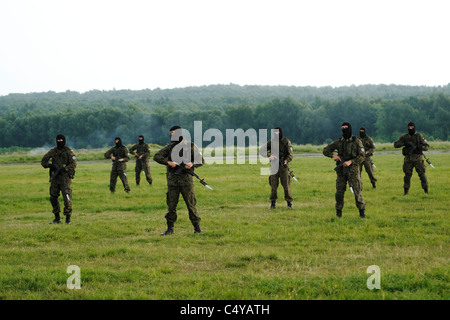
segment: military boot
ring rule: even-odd
[[[48,224],[56,224],[60,223],[60,215],[59,213],[55,213],[55,219],[51,222]]]
[[[365,218],[366,217],[365,214],[365,209],[359,209],[360,216],[361,218]]]
[[[276,207],[276,201],[272,200],[274,201],[271,201],[271,207],[270,205],[269,209],[275,209]]]
[[[342,210],[338,209],[336,211],[336,216],[340,218],[342,217]]]
[[[424,191],[427,195],[428,193],[428,188],[424,188]]]
[[[199,222],[195,222],[197,223],[193,223],[194,229],[194,233],[200,233],[203,231],[200,229]]]
[[[287,201],[287,206],[290,210],[291,209],[293,208],[292,203],[291,201]]]
[[[404,188],[404,195],[402,196],[406,196],[408,194],[409,190],[410,189]]]
[[[167,224],[167,230],[160,234],[162,236],[169,235],[174,233],[174,223],[168,221]]]
[[[376,187],[376,182],[372,182],[372,185],[375,190]]]
[[[65,223],[67,224],[71,224],[71,217],[67,215],[66,216]]]

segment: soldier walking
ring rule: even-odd
[[[201,219],[196,208],[196,199],[192,174],[191,175],[183,171],[183,168],[187,170],[193,170],[203,165],[204,160],[200,152],[194,143],[187,141],[181,136],[181,126],[173,126],[170,130],[171,140],[172,142],[164,147],[153,156],[154,161],[167,167],[167,174],[166,172],[168,190],[166,199],[168,207],[168,211],[165,216],[167,224],[167,230],[160,235],[169,235],[174,233],[174,224],[177,219],[177,206],[180,194],[182,195],[188,210],[190,220],[194,228],[194,233],[201,233],[200,224]]]
[[[126,169],[126,162],[130,160],[129,156],[129,152],[127,147],[123,145],[120,137],[115,137],[115,146],[111,148],[104,154],[105,158],[113,160],[112,167],[110,177],[110,191],[115,192],[116,183],[117,181],[117,177],[119,176],[121,180],[124,187],[125,192],[129,193],[130,189],[127,178]]]
[[[288,209],[293,209],[292,204],[293,198],[291,190],[291,177],[286,166],[293,158],[292,146],[290,140],[283,135],[282,127],[275,127],[274,134],[275,134],[274,139],[279,139],[279,159],[272,153],[272,140],[269,140],[264,146],[260,148],[260,154],[265,157],[268,156],[271,161],[279,161],[279,168],[276,174],[269,175],[269,184],[271,188],[271,193],[270,198],[271,204],[269,209],[276,209],[277,191],[280,181],[284,191],[284,199],[286,200]],[[267,149],[267,154],[261,154],[261,152],[266,152]]]
[[[131,147],[129,151],[134,154],[136,158],[135,175],[136,185],[139,186],[141,178],[140,175],[143,170],[147,181],[151,186],[152,182],[152,177],[150,171],[149,159],[150,153],[150,149],[148,144],[144,142],[144,138],[141,134],[138,138],[139,142]]]
[[[77,163],[75,154],[72,149],[66,146],[66,139],[64,135],[58,134],[56,137],[56,141],[57,147],[52,149],[44,155],[41,162],[42,167],[50,169],[50,200],[55,218],[50,224],[60,223],[60,205],[58,199],[61,191],[63,196],[64,204],[64,208],[63,213],[66,217],[65,221],[67,225],[71,223],[72,207],[72,195],[71,180],[74,178],[75,170]]]
[[[377,179],[375,178],[373,164],[371,157],[373,154],[375,149],[375,145],[372,138],[371,137],[367,135],[365,127],[361,127],[359,133],[360,131],[359,137],[363,145],[365,152],[365,157],[363,162],[361,166],[360,167],[360,173],[362,173],[362,168],[364,167],[368,175],[373,188],[376,188],[376,185]]]
[[[360,166],[364,160],[365,154],[364,148],[361,141],[356,137],[352,135],[352,128],[350,123],[344,122],[341,127],[344,136],[328,145],[323,150],[323,154],[328,157],[333,158],[338,164],[336,171],[337,176],[336,183],[336,192],[335,196],[336,202],[335,208],[337,217],[342,217],[342,212],[344,205],[344,198],[347,182],[348,182],[353,190],[355,198],[355,202],[360,214],[360,218],[365,218],[365,203],[362,194],[362,184],[360,174]],[[339,154],[333,154],[335,150]]]
[[[394,142],[394,147],[397,148],[403,147],[402,152],[404,156],[403,173],[404,171],[404,195],[408,194],[410,187],[411,178],[413,173],[413,169],[415,168],[421,181],[421,185],[425,193],[428,193],[428,183],[426,175],[425,176],[426,169],[423,158],[422,152],[429,150],[429,145],[424,136],[415,130],[415,124],[412,122],[408,122],[408,133],[401,136],[398,140]]]

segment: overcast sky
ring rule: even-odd
[[[341,86],[366,84],[445,85],[450,82],[450,18],[450,1],[446,0],[307,0],[141,0],[75,0],[0,0],[0,94],[73,90],[80,92],[93,90],[170,88],[216,84],[322,86]]]

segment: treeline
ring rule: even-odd
[[[241,86],[233,84],[168,89],[120,90],[104,91],[94,90],[83,93],[69,91],[58,93],[50,91],[43,93],[11,94],[4,96],[0,96],[0,118],[12,113],[19,115],[27,113],[36,114],[44,114],[55,113],[63,109],[94,109],[108,107],[117,107],[125,111],[131,104],[143,111],[153,112],[158,108],[166,108],[171,106],[178,110],[208,110],[219,109],[223,111],[231,106],[246,105],[255,107],[276,98],[285,98],[289,97],[293,99],[313,103],[317,97],[326,100],[337,100],[352,97],[356,99],[366,99],[370,100],[377,99],[390,100],[412,97],[422,97],[442,93],[450,96],[450,85],[434,87],[422,86],[380,85],[371,85],[332,87],[261,86],[251,85]]]
[[[373,99],[350,97],[335,99],[327,99],[317,96],[310,100],[287,97],[273,97],[257,103],[241,103],[245,100],[258,100],[250,96],[230,101],[230,97],[213,97],[217,105],[212,104],[205,108],[194,106],[187,108],[177,108],[172,98],[163,98],[158,105],[154,105],[151,110],[136,103],[125,100],[117,100],[115,104],[107,101],[78,105],[72,100],[61,100],[57,103],[47,98],[48,108],[36,110],[30,107],[26,112],[10,111],[0,116],[0,147],[18,146],[23,147],[38,147],[55,144],[55,138],[58,133],[65,133],[69,145],[75,148],[95,148],[113,145],[115,136],[120,136],[125,144],[136,143],[138,135],[143,134],[148,142],[164,145],[170,140],[168,129],[176,123],[193,133],[194,121],[202,121],[203,132],[211,127],[221,130],[225,136],[225,129],[269,129],[280,125],[294,144],[319,144],[326,143],[340,136],[340,124],[346,120],[353,125],[355,135],[361,126],[366,127],[368,134],[380,142],[392,142],[405,132],[408,121],[414,121],[419,132],[424,133],[427,139],[448,140],[448,128],[450,121],[450,98],[448,93],[439,92],[426,95],[404,97],[395,99],[377,98]],[[31,99],[28,103],[39,105],[43,101]]]

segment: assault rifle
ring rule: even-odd
[[[279,162],[281,166],[286,168],[288,170],[289,174],[294,180],[298,182],[298,181],[293,172],[294,171],[291,171],[287,163],[285,164],[284,165],[284,160],[283,162],[280,158],[279,161]]]
[[[347,176],[349,185],[349,187],[352,193],[354,193],[353,189],[353,185],[352,185],[350,173],[349,168],[344,166],[344,162],[349,161],[342,158],[344,157],[340,156],[339,157],[341,158],[341,162],[340,160],[337,165],[334,169],[336,171],[340,168],[342,167]]]
[[[64,165],[61,167],[55,164],[52,164],[52,168],[55,170],[53,174],[54,175],[51,175],[49,182],[51,182],[56,178],[58,177],[59,179],[63,184],[65,194],[68,200],[70,201],[69,190],[66,183],[65,178],[63,175],[66,171],[65,170],[66,165]],[[51,173],[51,168],[50,171]]]
[[[145,170],[145,163],[143,159],[141,157],[140,159],[138,155],[136,158],[136,162],[138,161],[140,162],[142,167],[142,171],[144,174],[145,175],[146,175]]]
[[[409,145],[411,149],[410,148],[409,155],[411,155],[416,149],[420,152],[418,154],[422,155],[425,159],[428,164],[433,168],[435,168],[431,162],[425,155],[422,150],[419,143],[419,136],[417,136],[418,146],[415,146],[412,142],[408,142],[408,146]]]
[[[115,166],[113,165],[117,163],[119,164],[121,169],[122,169],[125,176],[126,178],[127,176],[126,171],[123,169],[122,162],[119,161],[120,157],[118,155],[114,161],[113,159],[112,165]]]
[[[186,173],[197,178],[201,184],[208,188],[208,189],[213,190],[204,180],[205,179],[200,179],[200,178],[194,171],[190,169],[186,169],[184,166],[185,164],[183,163],[177,166],[178,167],[174,174],[177,174]]]
[[[376,167],[372,160],[368,154],[365,154],[365,157],[368,158],[371,164],[375,169]]]

